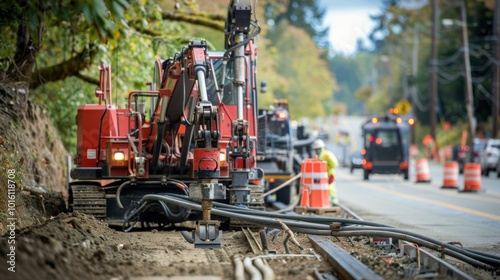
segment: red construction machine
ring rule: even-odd
[[[214,201],[245,207],[264,205],[262,200],[251,199],[253,191],[257,192],[261,189],[259,182],[264,174],[256,166],[257,126],[256,51],[254,40],[261,28],[251,20],[251,1],[236,1],[232,0],[229,7],[225,33],[225,51],[209,52],[205,40],[193,40],[172,58],[154,61],[153,78],[149,90],[134,90],[128,94],[128,102],[125,108],[118,108],[112,97],[111,66],[100,65],[100,85],[96,92],[99,104],[79,106],[77,117],[77,147],[76,166],[72,171],[72,181],[69,191],[69,204],[73,210],[93,215],[110,223],[123,223],[125,229],[129,230],[139,222],[144,226],[166,226],[185,221],[197,221],[193,236],[196,247],[220,247],[220,225],[230,221],[221,217],[213,218],[211,212]],[[186,196],[201,204],[201,211],[193,211],[161,201],[149,200],[143,204],[143,198],[147,195],[160,195],[164,194]]]

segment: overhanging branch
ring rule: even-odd
[[[79,74],[79,72],[87,67],[90,61],[91,63],[98,52],[97,46],[90,45],[81,52],[69,60],[63,62],[58,64],[41,69],[33,73],[31,77],[30,89],[34,89],[45,83],[50,82],[56,81],[63,80],[68,77]]]
[[[84,81],[92,84],[99,85],[99,80],[95,78],[88,76],[82,74],[78,72],[78,73],[75,74],[76,77]]]
[[[203,14],[197,15],[199,14],[189,14],[177,12],[162,12],[162,19],[166,20],[170,20],[181,21],[197,25],[208,27],[214,29],[218,31],[224,31],[225,23],[223,19],[218,16],[216,17],[208,17]]]
[[[133,21],[129,22],[129,25],[138,32],[140,32],[140,33],[154,37],[159,37],[163,35],[165,35],[164,34],[158,31],[151,29],[144,28],[139,25],[137,21]]]

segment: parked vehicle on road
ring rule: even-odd
[[[374,117],[365,122],[362,126],[363,146],[364,151],[362,164],[363,170],[363,180],[369,180],[369,174],[402,174],[405,180],[409,180],[409,164],[408,160],[409,138],[409,126],[407,122],[402,122],[401,118],[392,119],[389,115],[379,118]]]
[[[500,156],[497,161],[497,162],[496,166],[497,178],[500,178]]]
[[[363,159],[362,150],[357,150],[351,154],[350,161],[350,173],[353,173],[354,169],[362,169],[362,161]]]
[[[485,176],[489,176],[489,172],[492,171],[496,171],[497,169],[498,162],[500,157],[500,139],[488,139],[485,148],[480,154],[481,156],[480,160],[481,166],[481,173]]]
[[[473,141],[473,145],[472,162],[480,163],[480,156],[481,152],[485,149],[487,141],[487,139],[476,138],[475,137]],[[466,157],[469,150],[469,146],[464,146],[459,150],[458,155],[459,173],[462,174],[464,169],[464,166],[466,162]]]

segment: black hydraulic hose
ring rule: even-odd
[[[434,244],[437,246],[443,246],[447,249],[453,251],[458,252],[469,257],[479,260],[483,262],[491,265],[500,267],[500,258],[494,258],[459,248],[459,247],[431,238],[404,230],[393,228],[387,229],[389,228],[365,227],[361,227],[345,228],[346,227],[339,229],[339,232],[347,232],[370,231],[389,232],[393,233],[397,233],[412,236],[420,239]]]
[[[176,223],[180,222],[185,221],[190,213],[186,208],[181,208],[178,213],[173,213],[169,206],[162,201],[146,201],[141,204],[138,208],[127,211],[124,216],[124,220],[123,229],[125,232],[129,232],[137,222],[139,220],[135,220],[133,224],[128,225],[131,219],[135,217],[139,217],[140,213],[146,212],[147,210],[156,205],[160,206],[168,219],[172,223]]]
[[[260,240],[261,238],[262,247],[264,252],[268,252],[269,246],[268,247],[268,242],[267,238],[266,233],[264,230],[260,230],[259,232]]]
[[[230,207],[220,207],[218,202],[214,202],[214,206],[218,206],[215,208],[226,209],[235,212],[243,214],[247,213],[250,214],[256,214],[260,216],[267,217],[282,219],[294,220],[301,221],[305,221],[313,223],[318,223],[326,225],[329,225],[333,223],[348,224],[352,224],[369,226],[386,227],[391,228],[390,226],[378,223],[371,222],[358,220],[354,219],[336,218],[326,217],[313,216],[297,215],[292,215],[273,212],[269,212],[260,210],[248,209],[240,208],[236,206]]]
[[[157,125],[158,132],[157,133],[154,144],[153,145],[153,150],[152,155],[153,153],[153,158],[151,162],[151,167],[155,172],[158,170],[159,166],[159,159],[161,151],[162,144],[165,137],[165,132],[167,123],[165,122],[158,122]]]
[[[193,237],[191,233],[187,231],[181,231],[181,234],[185,239],[188,243],[193,244],[194,244],[194,240]]]
[[[266,235],[271,235],[277,232],[279,232],[282,230],[278,228],[276,228],[266,231]]]
[[[160,203],[167,209],[165,211],[169,213],[168,217],[171,222],[175,223],[179,223],[184,221],[187,219],[191,212],[190,209],[181,207],[178,213],[173,213],[171,207],[167,206],[169,205],[163,202]]]
[[[271,212],[253,209],[248,209],[242,208],[238,206],[226,204],[214,201],[213,204],[216,209],[221,209],[230,210],[242,214],[252,214],[263,217],[267,217],[290,220],[305,221],[313,223],[319,223],[329,225],[333,223],[351,224],[382,227],[386,227],[390,228],[390,226],[378,223],[370,222],[361,220],[353,219],[338,218],[326,217],[313,216],[297,215],[292,215],[274,212]],[[190,199],[186,196],[184,196],[175,194],[170,194],[168,195],[188,200]]]
[[[385,231],[339,231],[341,232],[333,231],[335,232],[321,230],[321,231],[302,229],[290,228],[292,229],[305,234],[309,234],[330,236],[347,236],[345,237],[354,236],[379,236],[381,235],[395,238],[403,240],[423,246],[437,251],[441,250],[440,246],[430,242],[409,235]],[[467,263],[473,266],[486,270],[492,270],[492,267],[489,265],[469,257],[457,252],[446,250],[445,254],[458,259]]]
[[[288,244],[288,240],[289,240],[291,236],[288,233],[286,237],[284,240],[284,245],[286,254],[290,254],[290,252]]]
[[[267,225],[277,227],[282,227],[277,219],[271,219],[263,217],[253,216],[242,214],[229,212],[224,210],[214,208],[211,210],[212,214],[226,217],[240,219],[252,223],[262,225]],[[167,203],[189,208],[202,212],[201,205],[194,203],[190,201],[183,200],[167,195],[158,195],[150,194],[152,195],[147,195],[142,198],[141,203],[148,200],[159,200],[163,201]],[[290,226],[306,228],[321,230],[328,230],[330,226],[326,225],[314,224],[313,223],[292,221],[286,221],[287,226]]]
[[[358,231],[336,232],[332,234],[335,236],[377,236],[382,235],[400,239],[415,243],[437,251],[441,251],[441,246],[432,242],[425,240],[419,238],[414,236],[390,231],[373,231],[361,230],[363,231]],[[487,270],[493,270],[492,266],[498,268],[499,266],[483,260],[479,260],[473,256],[469,256],[458,250],[450,250],[447,247],[444,253],[450,256],[454,257],[470,264],[471,265]]]
[[[223,55],[223,59],[227,59],[228,58],[228,54],[237,48],[245,45],[251,40],[255,37],[261,32],[261,27],[256,24],[252,22],[251,23],[253,26],[254,24],[255,29],[253,33],[248,35],[249,36],[242,41],[230,47],[225,51]]]
[[[478,251],[469,249],[463,248],[463,250],[478,254],[488,257],[495,258],[500,258],[500,255],[496,254],[492,254]]]
[[[272,238],[271,240],[274,242],[279,234],[281,233],[281,230],[279,229],[277,229],[277,231],[270,233],[270,234]]]
[[[349,228],[337,231],[331,231],[327,225],[315,225],[311,223],[303,222],[299,222],[284,220],[283,222],[291,229],[297,232],[309,234],[341,236],[376,236],[383,235],[400,239],[419,244],[437,251],[441,250],[442,242],[425,237],[412,233],[406,231],[383,227],[379,228],[369,228],[357,227]],[[444,253],[473,265],[488,270],[492,270],[491,266],[500,267],[500,260],[489,258],[477,254],[471,253],[469,249],[466,251],[450,244],[444,244],[446,249]],[[234,213],[219,209],[212,209],[213,214],[226,217],[240,219],[252,223],[268,226],[281,227],[280,222],[275,219],[271,219],[263,217],[257,217],[244,214]],[[166,195],[145,195],[141,201],[154,200],[159,200],[176,205],[193,209],[198,211],[202,211],[201,205],[189,201]]]
[[[165,213],[165,214],[171,223],[175,223],[182,222],[186,220],[190,212],[186,209],[188,208],[181,207],[179,212],[177,213],[173,213],[169,206],[162,201],[158,201],[158,202],[162,208]]]
[[[146,207],[146,204],[144,204],[139,207],[140,208],[134,209],[130,208],[125,212],[124,217],[124,221],[122,226],[122,230],[125,232],[129,232],[133,229],[135,225],[139,220],[139,213],[142,209]],[[133,218],[138,218],[131,222],[130,224],[130,220]]]
[[[305,216],[302,215],[292,216],[284,214],[280,214],[273,212],[269,212],[251,209],[245,209],[237,206],[214,202],[214,205],[223,209],[227,209],[240,214],[256,215],[258,216],[276,218],[289,221],[290,220],[295,220],[306,221],[310,223],[315,223],[330,224],[334,223],[349,224],[369,226],[373,226],[378,227],[379,230],[391,230],[393,229],[398,232],[409,235],[416,236],[439,245],[446,244],[445,247],[451,250],[459,249],[458,247],[433,239],[407,231],[395,228],[387,225],[354,219],[333,218],[327,217]],[[492,259],[498,258],[499,257],[491,254],[483,253],[468,249],[461,249],[466,251],[469,256],[481,258],[481,256]],[[366,230],[371,229],[366,227],[352,226],[354,230]],[[343,227],[343,230],[350,230],[350,227]],[[181,198],[179,195],[173,195]]]
[[[121,202],[120,198],[121,192],[124,187],[129,185],[132,182],[128,181],[123,182],[118,188],[116,192],[116,198],[117,206],[121,209],[123,209],[124,208]]]
[[[132,182],[128,181],[123,182],[118,188],[116,192],[116,199],[117,205],[120,209],[124,208],[122,203],[121,202],[121,192],[124,187],[128,186]],[[187,190],[187,186],[184,182],[174,179],[167,179],[169,180],[165,183],[167,184],[172,183],[178,184],[184,186],[177,188],[184,192],[184,195],[178,195],[180,196],[184,196],[185,198],[188,194]],[[153,181],[151,182],[145,181],[141,181],[140,184],[158,184],[158,182]],[[169,194],[172,195],[176,196],[179,194]]]

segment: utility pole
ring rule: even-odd
[[[468,34],[467,25],[467,20],[465,0],[462,0],[460,5],[461,12],[462,30],[462,34],[464,53],[465,74],[466,92],[466,108],[469,130],[467,141],[470,148],[467,154],[467,161],[470,162],[472,161],[473,141],[475,134],[475,125],[476,127],[474,116],[474,104],[472,85],[471,72],[469,52]]]
[[[495,6],[494,17],[494,29],[495,51],[495,66],[493,82],[493,91],[492,114],[492,138],[497,138],[498,132],[499,121],[498,120],[499,116],[500,94],[500,41],[500,0],[496,0]]]
[[[438,79],[437,75],[438,73],[437,62],[438,50],[437,46],[438,18],[438,0],[432,0],[432,24],[431,47],[431,87],[430,106],[429,110],[430,114],[430,121],[431,129],[430,133],[434,141],[435,147],[437,151],[436,130],[436,119],[437,87]]]
[[[417,98],[417,92],[416,83],[418,72],[418,53],[419,41],[418,26],[416,23],[414,26],[413,42],[412,57],[412,68],[411,66],[412,71],[411,73],[412,77],[412,81],[410,87],[410,103],[412,107],[411,111],[412,116],[416,122],[417,116],[415,107],[416,105],[415,98]],[[416,134],[415,130],[416,124],[411,126],[411,144],[416,144]]]

